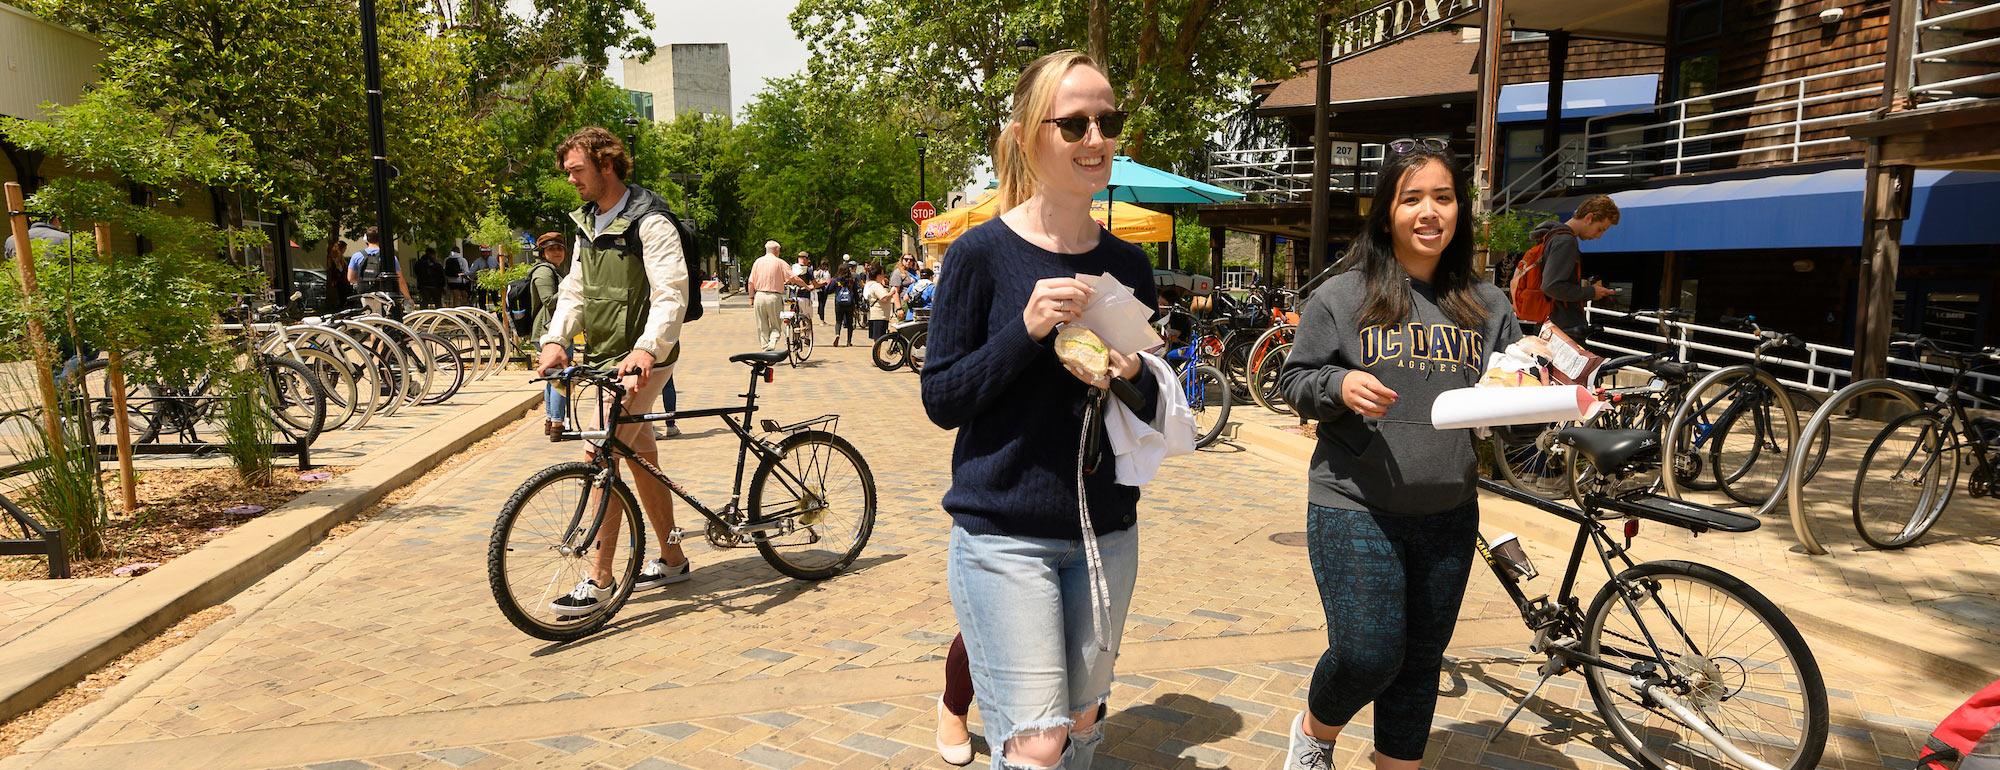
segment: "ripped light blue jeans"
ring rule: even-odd
[[[1083,541],[971,533],[954,525],[948,557],[948,584],[968,655],[974,688],[995,770],[1036,766],[1006,762],[1004,749],[1008,738],[1071,725],[1071,713],[1095,709],[1109,697],[1115,660],[1138,569],[1138,527],[1100,535],[1098,542],[1111,611],[1102,642],[1110,651],[1101,650],[1093,627],[1091,590]],[[1056,767],[1066,770],[1089,770],[1102,734],[1100,724],[1073,736]]]

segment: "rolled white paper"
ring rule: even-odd
[[[1572,385],[1551,386],[1467,388],[1453,389],[1440,394],[1433,403],[1431,415],[1434,427],[1441,430],[1508,425],[1577,421],[1593,416],[1600,405],[1587,389]]]

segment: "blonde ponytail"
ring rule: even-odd
[[[1076,66],[1087,66],[1101,70],[1092,58],[1080,51],[1062,50],[1040,57],[1024,69],[1013,92],[1011,116],[999,134],[992,152],[998,184],[998,210],[1003,213],[1025,201],[1035,193],[1036,180],[1033,169],[1035,139],[1063,78]]]

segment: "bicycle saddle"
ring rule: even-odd
[[[1555,436],[1557,441],[1583,454],[1599,469],[1615,469],[1620,468],[1637,456],[1650,450],[1657,451],[1659,444],[1658,435],[1651,431],[1632,429],[1573,428],[1560,429]]]
[[[788,355],[786,351],[780,350],[776,351],[740,353],[732,356],[728,359],[732,362],[760,365],[773,365],[785,361]]]
[[[1668,361],[1661,361],[1655,363],[1651,368],[1655,374],[1665,379],[1676,380],[1688,378],[1692,374],[1697,371],[1696,365],[1690,362]]]

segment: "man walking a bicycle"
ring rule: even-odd
[[[558,161],[585,203],[570,215],[577,227],[573,268],[561,282],[546,333],[538,339],[541,351],[537,371],[544,375],[572,362],[567,344],[578,331],[585,334],[582,364],[596,369],[614,366],[626,391],[625,412],[647,414],[659,401],[679,353],[678,339],[687,303],[688,270],[680,237],[664,201],[653,192],[624,182],[631,165],[622,142],[608,130],[592,126],[572,134],[557,148]],[[687,580],[691,571],[674,526],[672,499],[666,486],[633,462],[633,487],[658,542],[660,556],[645,563],[631,589],[645,590]],[[614,510],[598,534],[592,574],[548,607],[563,616],[589,615],[616,590],[612,566],[622,517]],[[632,448],[639,459],[659,467],[659,454],[650,424],[637,423],[617,427],[617,438]]]

